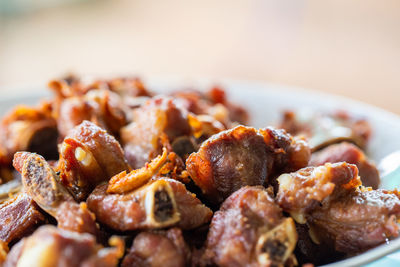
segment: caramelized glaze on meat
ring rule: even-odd
[[[172,228],[167,231],[151,232],[142,232],[136,236],[132,246],[122,262],[122,267],[156,267],[160,266],[169,267],[182,267],[190,265],[190,252],[182,236],[182,231],[178,228]]]
[[[78,200],[84,200],[94,187],[103,181],[107,181],[113,176],[125,170],[130,170],[126,161],[121,147],[116,139],[101,128],[90,122],[84,121],[70,132],[61,145],[60,152],[60,158],[57,170],[60,171],[60,177],[62,182],[74,196]]]
[[[220,203],[232,193],[245,185],[262,185],[270,183],[273,176],[284,170],[295,170],[307,165],[310,155],[309,149],[304,141],[294,139],[283,131],[270,128],[258,130],[250,127],[238,126],[230,130],[224,131],[213,136],[203,143],[197,153],[192,153],[186,161],[187,169],[191,177],[211,202]]]
[[[355,164],[359,170],[359,174],[361,178],[362,184],[367,187],[371,187],[374,189],[378,189],[380,182],[380,178],[379,173],[376,167],[367,157],[361,149],[351,143],[343,142],[343,143],[331,145],[325,148],[320,151],[313,153],[310,162],[310,166],[317,166],[322,165],[328,162],[334,163],[343,161],[348,163]]]
[[[211,223],[207,239],[205,256],[203,256],[211,262],[219,266],[282,266],[288,259],[293,258],[292,254],[297,240],[297,235],[292,218],[284,218],[280,209],[262,186],[247,186],[238,190],[225,200],[220,209],[215,213]]]

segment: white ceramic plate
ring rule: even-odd
[[[370,122],[374,130],[373,136],[369,146],[369,155],[374,161],[378,162],[385,156],[400,149],[400,117],[394,114],[375,107],[346,98],[323,93],[273,84],[227,80],[221,80],[217,83],[206,79],[191,81],[168,77],[146,80],[145,83],[150,89],[160,93],[188,87],[203,90],[217,84],[226,88],[229,98],[247,108],[250,112],[252,120],[251,124],[256,127],[263,127],[276,124],[280,117],[280,111],[287,109],[299,109],[305,107],[318,110],[329,111],[341,109],[348,111],[353,114],[365,116]],[[369,263],[369,266],[400,266],[400,252],[381,258],[400,249],[400,238],[387,244],[381,246],[356,257],[329,265],[330,266],[361,266]],[[27,94],[17,96],[11,91],[3,92],[0,96],[0,116],[9,109],[17,104],[34,104],[42,97],[50,95],[41,84],[26,89]],[[396,181],[390,181],[390,184],[400,185],[400,180]],[[380,261],[372,262],[378,259]]]

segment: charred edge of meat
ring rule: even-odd
[[[297,239],[297,234],[295,229],[295,225],[293,219],[287,218],[280,224],[271,230],[267,232],[260,236],[257,243],[256,247],[256,251],[259,263],[264,266],[265,264],[272,263],[284,263],[291,255],[296,245]]]
[[[164,227],[172,225],[180,220],[180,215],[177,209],[177,207],[172,189],[167,182],[162,180],[158,180],[150,185],[146,194],[145,201],[145,208],[147,216],[148,223],[157,227]]]

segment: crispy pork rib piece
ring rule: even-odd
[[[26,193],[20,193],[10,198],[6,201],[0,205],[0,240],[8,244],[16,241],[23,237],[28,235],[32,233],[35,229],[45,221],[45,217],[39,209],[37,205]]]
[[[70,130],[81,123],[85,120],[90,121],[105,129],[115,136],[118,136],[120,128],[127,124],[127,116],[125,113],[125,107],[123,102],[119,95],[111,91],[98,89],[99,90],[91,90],[84,95],[71,97],[62,100],[59,106],[57,120],[58,129],[62,137],[66,136]]]
[[[107,184],[99,185],[89,196],[87,200],[88,207],[95,214],[98,221],[117,231],[126,231],[140,229],[153,229],[162,228],[176,224],[180,219],[180,215],[178,211],[174,195],[170,185],[165,181],[160,180],[156,182],[147,184],[128,194],[106,194]]]
[[[27,151],[36,152],[41,154],[48,159],[53,159],[57,158],[57,142],[58,134],[56,121],[52,116],[52,109],[50,104],[46,103],[43,103],[37,107],[18,106],[4,117],[0,124],[0,165],[7,165],[11,164],[15,152],[20,151]]]
[[[150,232],[142,232],[135,237],[133,244],[129,251],[122,262],[122,267],[156,267],[160,266],[169,267],[182,267],[190,265],[190,251],[183,238],[181,229],[177,228],[172,228],[166,231]]]
[[[322,243],[333,244],[336,251],[342,252],[351,255],[357,254],[393,239],[399,235],[399,227],[397,222],[400,217],[400,201],[398,191],[392,192],[380,189],[363,188],[354,190],[339,198],[335,198],[330,201],[322,202],[322,207],[318,207],[307,216],[308,223],[313,231],[316,241]]]
[[[331,145],[317,152],[313,152],[310,162],[310,166],[317,166],[322,165],[328,162],[334,163],[337,162],[345,162],[356,165],[359,171],[359,174],[361,178],[362,184],[367,187],[371,187],[374,189],[378,189],[380,182],[380,178],[379,173],[376,167],[367,157],[362,150],[353,144],[345,142],[340,143]]]
[[[295,247],[297,239],[297,234],[295,228],[294,221],[290,218],[283,217],[281,209],[274,202],[265,188],[261,186],[247,186],[238,190],[225,200],[220,209],[215,213],[211,223],[206,243],[205,257],[213,263],[219,266],[283,266],[287,260],[294,258],[292,253]]]
[[[345,112],[341,111],[333,113],[328,113],[305,110],[299,110],[298,112],[288,111],[284,112],[282,120],[279,127],[284,129],[293,135],[301,135],[307,138],[313,151],[315,151],[331,144],[343,142],[344,141],[351,142],[363,149],[365,148],[371,135],[371,127],[367,119],[354,117]]]
[[[189,229],[193,229],[210,222],[211,218],[213,214],[211,210],[200,201],[196,196],[196,195],[188,191],[183,183],[173,179],[159,177],[154,179],[164,180],[169,183],[171,187],[174,194],[175,200],[177,205],[177,209],[180,214],[180,221],[175,225],[185,230]]]
[[[60,182],[58,177],[43,157],[33,153],[25,152],[17,152],[14,158],[14,166],[21,174],[24,191],[45,211],[56,219],[60,228],[64,228],[70,230],[80,232],[85,232],[97,234],[97,227],[94,216],[86,207],[84,203],[80,204],[76,203],[73,198]]]
[[[283,172],[283,171],[296,170],[302,167],[307,166],[310,155],[310,151],[305,142],[299,139],[294,139],[284,131],[271,128],[257,130],[250,127],[238,126],[232,129],[222,132],[213,136],[203,143],[197,153],[192,153],[186,161],[187,170],[194,181],[201,189],[203,193],[211,202],[220,203],[232,193],[245,185],[263,185],[271,182],[272,177]]]
[[[15,246],[11,250],[4,265],[8,267],[17,266],[23,267],[28,266],[68,266],[72,267],[76,266],[93,267],[95,266],[110,267],[118,266],[118,262],[123,254],[123,244],[116,247],[104,248],[100,245],[96,243],[94,236],[84,233],[78,233],[60,229],[50,225],[46,225],[39,228],[34,234],[27,238],[23,239]]]
[[[60,158],[57,170],[60,171],[60,178],[65,187],[72,193],[76,200],[84,200],[93,189],[100,183],[109,179],[114,175],[126,170],[130,170],[126,161],[121,147],[116,139],[105,131],[93,123],[88,121],[84,121],[70,132],[61,145],[60,152]]]
[[[299,223],[307,223],[310,228],[310,237],[315,243],[334,248],[336,251],[345,253],[349,255],[359,253],[376,246],[398,235],[399,229],[396,222],[400,217],[400,203],[398,191],[374,190],[370,188],[360,187],[361,183],[356,165],[343,163],[327,163],[322,166],[305,168],[293,173],[281,175],[278,179],[279,189],[277,196],[277,203]]]
[[[307,167],[292,173],[282,175],[278,177],[279,189],[276,198],[277,202],[284,211],[290,213],[295,220],[299,223],[305,223],[305,214],[313,209],[321,202],[332,194],[337,187],[342,187],[349,188],[357,186],[361,184],[357,168],[355,165],[342,162],[332,164],[327,162],[324,166],[312,167]]]
[[[162,149],[162,138],[166,139],[170,142],[181,136],[190,135],[191,129],[187,117],[187,111],[177,105],[176,101],[169,97],[156,97],[149,100],[139,108],[134,111],[134,121],[125,127],[121,129],[121,138],[128,161],[135,170],[142,167],[150,160],[160,154]]]
[[[97,220],[113,229],[120,231],[126,231],[140,229],[153,229],[162,228],[175,225],[184,229],[189,229],[197,227],[210,221],[212,214],[211,210],[204,205],[196,198],[194,194],[190,193],[183,184],[178,181],[166,178],[161,178],[151,181],[147,184],[133,191],[123,194],[109,194],[106,192],[107,188],[107,184],[99,185],[87,199],[88,206],[91,211],[95,213]]]

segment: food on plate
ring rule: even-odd
[[[154,266],[291,266],[328,263],[357,255],[399,236],[400,192],[380,189],[380,173],[366,153],[372,129],[367,120],[344,112],[298,111],[285,112],[279,127],[264,125],[262,129],[249,126],[250,117],[245,108],[230,101],[222,87],[213,87],[207,91],[184,89],[162,95],[152,92],[140,79],[130,77],[90,81],[72,75],[48,83],[55,96],[35,107],[18,106],[4,117],[0,124],[0,266]]]
[[[374,189],[378,189],[380,182],[380,176],[375,164],[371,162],[362,150],[353,144],[345,142],[336,144],[330,145],[324,148],[317,152],[313,153],[310,162],[310,166],[317,166],[322,165],[328,162],[332,163],[339,162],[346,162],[357,166],[362,183],[364,186],[371,187]]]
[[[293,135],[301,135],[308,139],[308,141],[313,151],[318,150],[329,145],[345,141],[353,143],[360,147],[361,149],[365,149],[370,138],[372,130],[369,123],[365,118],[353,116],[344,111],[339,111],[331,113],[325,112],[317,112],[307,109],[302,109],[297,112],[291,111],[284,111],[280,127],[286,130]]]

